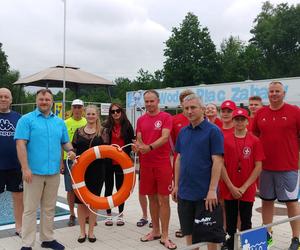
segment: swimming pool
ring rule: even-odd
[[[14,223],[15,223],[14,219],[13,210],[13,206],[11,193],[6,191],[0,194],[0,230],[2,229],[6,229],[14,227]],[[57,202],[55,210],[55,220],[61,219],[65,219],[69,215],[68,206],[60,202]],[[39,209],[37,213],[37,219],[39,224],[40,211],[39,213]]]

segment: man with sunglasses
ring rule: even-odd
[[[65,120],[65,122],[67,129],[70,141],[72,141],[74,134],[76,130],[77,129],[86,125],[87,121],[86,120],[83,116],[84,108],[84,103],[81,99],[76,99],[72,101],[71,108],[71,117]],[[69,171],[67,168],[67,165],[71,171],[72,161],[71,161],[67,159],[67,155],[64,151],[64,159],[61,167],[61,171],[64,175],[65,190],[67,193],[67,199],[70,210],[70,215],[68,223],[68,226],[74,226],[76,222],[76,218],[74,210],[74,205],[75,195],[72,187],[72,183]]]

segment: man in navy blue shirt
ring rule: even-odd
[[[180,223],[182,231],[186,238],[186,244],[191,246],[192,242],[193,222],[194,224],[196,210],[200,208],[212,211],[218,205],[217,194],[217,189],[223,163],[222,156],[224,152],[223,139],[222,133],[218,127],[207,121],[204,117],[204,113],[205,109],[200,98],[196,94],[192,94],[184,98],[183,105],[183,109],[186,116],[190,120],[190,125],[182,129],[178,136],[176,144],[176,151],[178,154],[175,165],[175,185],[172,194],[173,201],[178,202],[178,211]],[[209,242],[208,247],[209,250],[217,249],[217,245]]]
[[[16,149],[16,144],[14,140],[14,137],[16,125],[20,117],[20,114],[14,111],[10,110],[10,106],[12,102],[12,96],[10,90],[6,88],[0,88],[0,193],[4,192],[5,188],[8,191],[12,192],[15,222],[16,234],[20,236],[22,224],[23,202],[23,187],[22,174],[19,162],[18,161]]]

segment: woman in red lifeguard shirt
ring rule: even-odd
[[[133,128],[128,119],[121,105],[116,103],[112,103],[109,109],[109,115],[104,127],[107,128],[109,136],[109,144],[116,144],[121,147],[130,143],[132,143],[132,139],[134,139],[134,132]],[[106,167],[105,178],[105,196],[109,196],[112,195],[114,184],[114,178],[115,180],[116,189],[119,190],[123,182],[124,175],[121,166],[117,162],[113,161],[111,166],[110,164]],[[120,215],[118,216],[116,224],[118,226],[123,226],[124,224],[123,214],[122,213],[124,209],[124,203],[118,207]],[[112,218],[108,217],[105,222],[105,226],[112,226],[113,224]],[[131,151],[131,147],[126,147],[123,149],[129,156]],[[107,215],[111,216],[111,209],[107,209]]]

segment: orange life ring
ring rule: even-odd
[[[129,156],[123,151],[116,147],[109,145],[103,145],[99,146],[96,146],[87,150],[77,159],[77,163],[73,166],[72,171],[73,181],[74,179],[73,185],[72,185],[75,193],[80,200],[88,204],[93,208],[98,209],[109,209],[113,207],[121,205],[128,198],[133,187],[135,182],[135,169],[131,160]],[[117,192],[112,195],[108,197],[104,197],[98,196],[89,191],[89,190],[86,186],[84,178],[87,167],[96,159],[102,159],[104,158],[109,158],[114,160],[119,163],[123,171],[124,175],[123,183],[121,187]],[[82,198],[81,200],[80,195]]]

